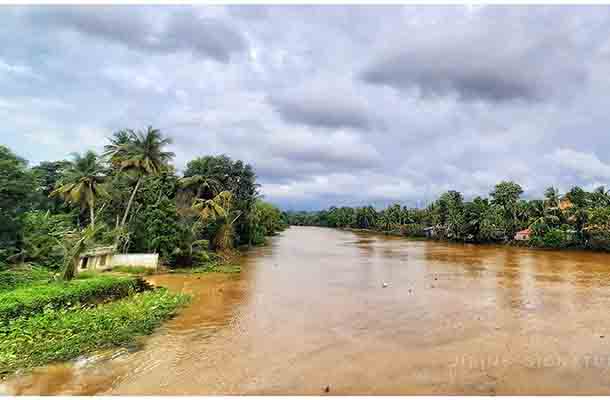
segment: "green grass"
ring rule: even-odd
[[[132,274],[139,275],[150,275],[154,273],[156,271],[153,269],[141,266],[125,266],[121,265],[119,266],[114,266],[112,269],[113,272],[119,272]]]
[[[0,271],[0,293],[3,292],[12,290],[38,282],[46,282],[52,279],[52,273],[45,269],[37,267],[31,268],[27,267],[25,268],[15,269],[4,271]]]
[[[31,315],[42,312],[46,308],[67,308],[79,304],[93,304],[110,299],[123,298],[144,288],[144,283],[132,277],[106,276],[95,276],[87,279],[78,279],[68,282],[59,281],[50,283],[37,283],[11,291],[0,293],[0,321]]]
[[[96,350],[130,344],[139,336],[151,333],[164,320],[172,316],[180,306],[188,302],[188,296],[170,294],[164,288],[135,294],[128,298],[86,309],[76,307],[57,309],[46,308],[43,312],[34,316],[17,318],[12,320],[0,320],[0,374],[5,374],[46,364],[50,362],[70,360],[80,355],[88,354]]]

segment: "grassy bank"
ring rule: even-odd
[[[46,308],[59,309],[81,304],[86,305],[122,298],[143,289],[143,283],[135,278],[112,276],[97,276],[87,279],[79,279],[68,282],[61,281],[49,283],[40,283],[36,282],[28,286],[20,287],[13,290],[0,293],[0,321],[31,315],[42,312]]]
[[[98,274],[92,273],[79,275],[77,279],[67,282],[54,280],[53,275],[43,269],[25,269],[4,271],[0,275],[2,284],[0,292],[0,376],[22,369],[27,369],[56,361],[63,361],[101,349],[128,344],[141,335],[148,334],[164,320],[172,316],[181,305],[188,301],[188,296],[171,294],[162,288],[153,288],[139,277]]]
[[[48,282],[53,276],[50,272],[45,269],[37,267],[32,268],[30,267],[26,267],[22,268],[4,271],[0,271],[0,293],[7,291],[13,290],[17,288],[30,285],[36,282]]]
[[[164,320],[173,315],[178,307],[184,304],[189,298],[184,295],[172,295],[163,288],[152,291],[137,293],[128,298],[98,306],[90,309],[79,307],[57,309],[47,308],[43,312],[31,317],[22,317],[12,320],[0,322],[0,374],[6,374],[21,369],[27,369],[55,361],[69,360],[92,351],[132,343],[138,336],[150,333]]]

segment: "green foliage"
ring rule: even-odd
[[[250,244],[257,245],[265,244],[265,236],[272,236],[285,229],[287,225],[280,210],[271,204],[261,200],[257,200],[250,215]]]
[[[544,227],[537,226],[534,230],[534,234],[530,242],[534,245],[538,247],[551,248],[556,249],[570,247],[573,243],[572,235],[568,227],[556,228],[548,228],[544,229]]]
[[[400,229],[400,233],[405,236],[412,237],[424,237],[425,235],[424,228],[426,227],[422,224],[412,223],[413,224],[409,224],[401,225]]]
[[[27,162],[17,156],[4,146],[0,146],[0,250],[0,260],[3,264],[12,256],[19,252],[22,242],[23,222],[23,214],[31,207],[37,184],[35,176],[27,167]]]
[[[103,184],[106,178],[103,174],[103,168],[97,155],[91,151],[87,151],[83,156],[76,154],[73,155],[73,161],[69,163],[59,181],[55,190],[51,192],[50,196],[57,196],[69,204],[79,205],[81,211],[89,210],[89,223],[94,225],[95,221],[95,212],[96,202],[100,199],[108,196]]]
[[[54,309],[65,308],[78,304],[92,304],[102,300],[122,298],[140,290],[144,287],[140,281],[127,277],[105,276],[100,276],[89,279],[79,279],[68,282],[39,283],[18,288],[12,291],[0,293],[0,320],[6,320],[36,314],[49,307]]]
[[[166,197],[162,197],[158,202],[147,205],[135,215],[133,220],[130,225],[133,233],[131,239],[129,250],[135,252],[158,252],[163,260],[168,260],[174,250],[179,244],[179,218],[175,203]]]
[[[36,197],[34,208],[40,210],[49,210],[54,213],[66,212],[67,208],[63,204],[63,200],[55,198],[50,198],[51,194],[55,189],[63,175],[65,170],[69,168],[71,162],[64,160],[60,161],[42,161],[39,165],[32,167],[31,171],[35,176],[39,185]]]
[[[23,261],[36,263],[52,269],[60,269],[63,265],[63,249],[61,242],[64,235],[73,228],[71,215],[63,214],[52,215],[49,211],[45,212],[41,211],[30,211],[25,214],[24,219],[22,257]]]
[[[465,201],[461,193],[451,190],[442,194],[424,209],[410,209],[395,203],[380,211],[370,207],[334,207],[316,212],[285,212],[289,224],[365,229],[372,229],[385,232],[399,232],[403,235],[415,237],[425,235],[424,229],[438,239],[474,242],[511,242],[517,229],[531,228],[533,232],[528,243],[533,246],[554,248],[575,247],[610,250],[610,193],[601,187],[592,192],[587,192],[579,187],[574,187],[562,197],[555,187],[549,187],[545,192],[545,199],[520,200],[523,190],[520,185],[509,181],[503,181],[496,185],[490,194],[490,199],[476,197],[470,201]]]
[[[238,217],[232,225],[235,236],[236,244],[247,244],[250,242],[251,228],[249,217],[258,196],[258,189],[259,185],[256,182],[256,176],[251,166],[242,162],[241,160],[234,161],[226,155],[219,156],[209,156],[197,158],[187,163],[187,167],[184,173],[184,177],[189,177],[200,176],[216,182],[218,186],[217,191],[225,190],[231,192],[233,196],[233,210]],[[209,199],[214,194],[211,194],[203,199]]]
[[[52,278],[52,274],[46,269],[38,267],[28,267],[24,266],[20,268],[11,270],[0,271],[0,292],[12,290],[24,286],[30,285],[37,282],[42,283],[47,282]]]
[[[136,183],[128,200],[126,206],[125,211],[121,220],[120,226],[125,226],[136,195],[143,181],[144,177],[151,176],[158,176],[168,170],[170,161],[174,158],[175,154],[172,152],[163,151],[165,147],[172,143],[172,139],[164,137],[160,131],[149,126],[145,132],[141,131],[126,130],[116,133],[112,139],[110,144],[105,147],[105,155],[109,157],[111,164],[118,173],[124,172],[134,175],[137,179]]]
[[[69,360],[81,355],[86,355],[96,350],[133,343],[138,336],[151,333],[160,323],[173,315],[177,309],[188,301],[188,297],[184,295],[173,295],[162,289],[140,293],[119,301],[100,305],[89,310],[75,305],[70,308],[59,308],[47,307],[42,312],[30,317],[22,317],[11,320],[2,319],[0,323],[0,375],[22,369],[28,369],[51,362]]]
[[[517,206],[520,195],[524,192],[521,186],[511,181],[503,181],[495,186],[494,190],[490,194],[491,199],[492,197],[491,203],[502,208],[504,215],[504,231],[507,237],[513,237],[518,228],[517,211]]]

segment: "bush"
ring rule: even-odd
[[[37,211],[32,211],[24,214],[23,241],[23,259],[26,261],[43,265],[48,268],[58,270],[63,266],[64,251],[61,244],[61,240],[66,232],[73,228],[71,222],[72,216],[68,214],[63,214],[53,215],[49,212]]]
[[[424,227],[422,224],[406,224],[400,226],[400,233],[405,236],[412,237],[423,237],[425,236]]]
[[[36,284],[0,294],[0,320],[6,320],[40,313],[46,308],[58,309],[71,307],[77,304],[92,304],[109,299],[118,299],[145,288],[145,283],[134,278],[126,277],[106,276],[108,277],[96,277],[88,279],[79,279],[68,282],[58,282],[43,284]]]
[[[564,232],[558,229],[551,229],[545,233],[542,240],[544,247],[553,248],[557,248],[564,247],[564,241],[565,243],[564,236],[565,236]]]
[[[138,294],[116,302],[100,305],[92,309],[85,309],[74,307],[70,309],[55,309],[47,308],[43,313],[30,317],[22,317],[13,320],[0,322],[0,374],[5,374],[21,369],[27,369],[54,361],[64,361],[100,349],[129,344],[134,341],[137,336],[151,333],[162,321],[172,316],[177,308],[187,302],[189,296],[169,294],[164,288]]]
[[[35,282],[48,281],[52,276],[50,272],[41,268],[34,268],[30,269],[17,269],[2,271],[0,271],[0,292],[5,291],[12,290],[18,287],[29,285]]]

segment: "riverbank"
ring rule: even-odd
[[[609,253],[610,251],[599,248],[592,248],[584,246],[574,245],[567,247],[560,247],[538,246],[531,241],[526,240],[520,241],[515,240],[503,242],[486,242],[464,241],[451,240],[447,239],[431,238],[423,236],[408,236],[396,231],[382,231],[370,229],[358,228],[343,227],[341,228],[328,228],[331,229],[336,229],[344,231],[380,234],[388,236],[399,237],[412,240],[419,240],[443,243],[469,244],[486,246],[487,245],[498,245],[515,247],[547,251],[585,251],[595,253]]]
[[[188,296],[181,294],[170,294],[166,289],[154,287],[137,277],[133,277],[99,274],[85,274],[70,282],[54,281],[51,274],[40,268],[36,268],[29,272],[25,269],[14,271],[4,271],[0,273],[1,288],[0,293],[0,377],[18,371],[23,371],[52,362],[64,361],[99,350],[133,343],[140,336],[150,333],[164,321],[173,316],[177,310],[188,301]]]
[[[149,276],[145,279],[174,293],[187,293],[193,297],[189,305],[152,335],[135,352],[119,348],[69,362],[40,367],[27,374],[14,374],[0,384],[0,393],[19,395],[61,394],[66,395],[253,395],[277,394],[323,395],[327,386],[331,395],[462,394],[466,395],[573,394],[609,394],[610,380],[604,360],[590,358],[608,346],[610,323],[604,318],[610,305],[609,253],[537,251],[510,246],[470,246],[430,240],[424,242],[385,236],[311,227],[293,227],[274,239],[271,246],[252,249],[240,257],[241,274],[166,274]]]

